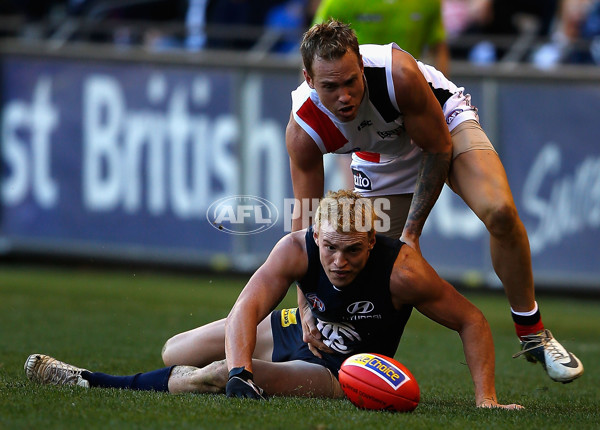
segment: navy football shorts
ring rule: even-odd
[[[285,362],[295,360],[299,360],[320,365],[325,367],[331,371],[333,375],[337,378],[340,367],[347,356],[342,354],[328,354],[321,352],[323,358],[316,357],[309,349],[307,344],[302,341],[302,329],[300,315],[297,308],[272,311],[271,322],[274,347],[272,357],[272,362]]]

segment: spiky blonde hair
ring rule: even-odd
[[[337,232],[367,232],[370,240],[375,233],[375,225],[378,218],[370,200],[353,191],[341,189],[337,191],[329,191],[326,195],[320,202],[315,214],[315,227],[318,232],[321,226],[325,222],[334,227]]]

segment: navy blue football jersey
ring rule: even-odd
[[[337,352],[343,354],[353,354],[365,352],[378,353],[393,357],[397,348],[404,329],[413,307],[405,304],[399,311],[393,307],[390,290],[390,278],[393,266],[403,242],[377,234],[375,245],[363,270],[351,284],[341,289],[336,288],[329,280],[320,262],[318,247],[313,238],[313,227],[307,230],[305,238],[308,257],[308,269],[306,275],[297,283],[310,305],[325,344]]]

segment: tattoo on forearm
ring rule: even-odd
[[[437,200],[448,175],[452,155],[450,151],[449,153],[424,153],[422,158],[416,185],[405,227],[405,231],[411,235],[420,236],[425,222],[433,206]]]

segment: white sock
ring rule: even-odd
[[[533,310],[525,312],[518,312],[512,309],[512,306],[511,308],[511,312],[516,315],[521,316],[531,316],[535,314],[538,310],[538,305],[536,301],[534,303],[535,305],[533,309]]]

